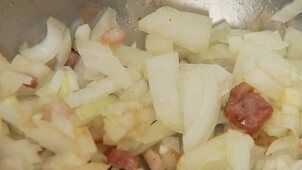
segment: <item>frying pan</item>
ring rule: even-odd
[[[143,37],[142,33],[137,30],[137,21],[161,6],[168,5],[186,11],[209,15],[213,18],[214,24],[222,20],[226,20],[232,27],[245,27],[256,18],[263,10],[267,10],[271,14],[275,13],[287,4],[292,2],[292,0],[1,0],[0,5],[0,53],[10,59],[15,56],[23,42],[27,42],[30,46],[42,40],[46,33],[46,21],[49,16],[53,16],[71,27],[75,24],[80,15],[92,15],[98,13],[100,15],[103,8],[110,7],[118,11],[118,21],[127,34],[125,43],[130,44],[135,41],[142,45]],[[299,26],[302,21],[302,15],[295,18],[293,23]],[[93,21],[89,24],[93,25]]]

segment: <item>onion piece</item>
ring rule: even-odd
[[[35,61],[23,56],[19,55],[18,55],[16,56],[15,56],[11,64],[12,69],[18,72],[24,73],[25,74],[36,78],[40,80],[40,79],[44,79],[52,73],[51,69],[45,65],[40,63],[40,62]]]
[[[147,53],[148,52],[153,53],[158,55],[168,53],[173,52],[173,41],[159,34],[154,33],[150,33],[152,34],[147,35],[145,43]]]
[[[47,20],[47,34],[44,40],[38,44],[30,48],[22,48],[19,50],[21,55],[29,58],[36,61],[42,62],[43,64],[46,63],[56,56],[56,54],[60,51],[63,40],[64,33],[65,29],[66,28],[64,24],[57,20],[51,17]]]
[[[64,67],[56,71],[51,80],[45,84],[45,85],[36,91],[36,93],[38,96],[42,96],[47,97],[45,96],[52,97],[63,97],[68,94],[77,90],[79,90],[79,88],[77,80],[77,76],[75,72],[69,67]]]
[[[61,67],[65,65],[66,61],[67,61],[71,51],[72,46],[72,42],[71,37],[70,30],[67,28],[64,33],[63,38],[62,45],[61,43],[61,48],[59,52],[56,56],[56,64],[55,69],[59,69]]]
[[[299,144],[298,139],[292,136],[285,136],[287,137],[280,138],[276,140],[270,145],[265,154],[267,156],[274,154],[277,154],[278,152],[285,151],[287,152],[294,148],[297,149]]]
[[[77,167],[73,170],[108,170],[110,167],[111,166],[103,163],[88,163],[88,164],[80,166],[81,167]]]
[[[25,128],[24,130],[25,136],[32,139],[38,143],[42,146],[53,152],[57,153],[64,153],[70,151],[76,151],[77,149],[77,143],[73,140],[60,131],[50,123],[46,121],[39,120],[35,120],[35,124],[38,126],[34,128]]]
[[[20,87],[24,84],[31,84],[33,78],[29,76],[23,74],[8,70],[7,70],[0,74],[0,84],[2,92],[1,96],[12,95],[17,92]]]
[[[212,19],[208,17],[192,13],[184,12],[178,10],[167,6],[165,6],[158,9],[149,15],[145,17],[138,22],[139,29],[148,33],[158,33],[166,37],[171,40],[177,45],[189,50],[193,52],[202,52],[207,50],[210,40],[211,33],[212,27]],[[189,32],[187,28],[190,28]]]
[[[250,149],[254,146],[254,142],[252,138],[248,135],[233,130],[229,130],[227,134],[227,159],[230,166],[233,170],[249,170],[250,168],[250,157],[251,159]]]
[[[114,81],[115,81],[115,83],[124,88],[127,88],[131,86],[133,82],[129,72],[113,54],[113,53],[109,46],[105,45],[100,42],[85,41],[77,40],[77,46],[79,53],[81,56],[83,60],[85,67],[93,70],[97,71],[106,75]]]
[[[147,144],[157,142],[162,139],[173,134],[174,132],[163,125],[164,124],[159,121],[157,121],[151,125],[146,131],[142,133],[138,136],[137,135],[136,140],[142,143]]]
[[[75,39],[80,40],[88,41],[90,36],[91,30],[88,24],[84,24],[84,25],[79,26],[76,31],[75,34]]]
[[[65,102],[72,108],[77,107],[83,104],[86,104],[100,97],[104,97],[121,89],[115,82],[108,78],[105,79],[100,81],[99,81],[85,88],[79,90],[68,95],[64,98]]]
[[[155,57],[149,58],[146,60],[146,64],[148,75],[150,90],[153,101],[157,119],[163,122],[164,125],[176,132],[183,133],[183,113],[180,107],[180,94],[178,90],[179,70],[179,59],[177,53],[170,53],[162,55]]]
[[[182,98],[182,103],[184,111],[184,127],[183,144],[185,153],[189,152],[208,140],[212,133],[217,123],[218,118],[220,113],[220,109],[222,100],[222,96],[228,91],[231,81],[231,74],[218,65],[195,64],[182,64],[181,90]]]
[[[3,137],[1,138],[0,139],[0,158],[1,160],[5,158],[16,157],[16,156],[19,157],[23,158],[25,162],[30,163],[37,163],[41,161],[41,159],[34,146],[28,139],[18,140],[14,140],[8,137]]]
[[[285,42],[289,43],[288,51],[287,55],[287,58],[292,59],[301,59],[302,57],[302,43],[301,45],[302,39],[302,33],[301,31],[294,28],[294,27],[290,27],[286,29],[286,31],[284,39]]]
[[[90,40],[95,41],[100,41],[101,36],[107,31],[112,28],[119,28],[119,24],[117,23],[116,18],[117,12],[113,9],[109,7],[109,8],[106,9],[106,11],[99,20],[93,29],[90,36]]]
[[[300,13],[302,12],[302,1],[300,0],[295,0],[295,1],[290,4],[289,4],[282,9],[280,11],[273,15],[274,16],[270,19],[272,20],[279,21],[283,23],[285,23],[292,19]]]
[[[56,154],[56,155],[48,159],[45,164],[44,164],[42,169],[53,170],[69,169],[75,169],[75,167],[77,167],[85,165],[88,161],[88,160],[77,153],[73,152],[66,152],[64,153]]]

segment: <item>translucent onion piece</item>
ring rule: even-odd
[[[99,81],[85,88],[83,88],[66,96],[64,99],[67,104],[72,108],[77,107],[83,104],[86,104],[100,97],[104,97],[121,89],[122,88],[115,83],[115,82],[108,78],[105,79],[100,81]]]
[[[77,43],[77,47],[80,54],[83,60],[85,67],[102,73],[106,75],[116,82],[118,85],[124,88],[130,87],[133,84],[132,79],[128,71],[121,63],[113,54],[111,50],[108,46],[103,44],[99,42],[85,41],[81,41],[79,40],[75,43]]]
[[[182,133],[183,131],[183,115],[182,111],[180,107],[180,94],[178,90],[179,70],[179,61],[177,53],[169,53],[163,55],[146,59],[146,65],[147,69],[151,95],[152,96],[157,118],[159,120],[163,122],[165,126],[177,132]]]
[[[222,96],[226,93],[229,85],[231,80],[230,73],[225,70],[219,65],[193,64],[185,64],[182,68],[182,81],[181,87],[182,103],[184,111],[184,125],[185,131],[183,137],[183,141],[184,149],[185,153],[192,150],[200,145],[205,142],[209,138],[213,131],[217,123],[218,118],[220,113],[220,109],[222,100]]]
[[[116,20],[116,18],[117,12],[113,9],[109,7],[106,10],[106,11],[101,17],[93,29],[90,36],[90,40],[95,41],[100,41],[100,39],[103,33],[104,33],[111,28],[119,28],[119,26]]]
[[[18,56],[15,56],[11,64],[11,67],[15,70],[22,73],[29,75],[38,79],[43,79],[50,75],[52,73],[51,69],[47,67],[47,66],[36,61],[20,55],[16,55]],[[70,49],[69,50],[70,52]]]
[[[84,24],[84,25],[79,26],[76,31],[75,34],[75,39],[80,40],[88,41],[90,36],[91,30],[88,24]]]
[[[46,63],[56,56],[56,54],[60,51],[63,40],[64,33],[65,29],[65,25],[59,21],[51,17],[47,20],[47,34],[44,40],[38,44],[30,48],[20,49],[20,54],[33,60],[38,61],[44,63]]]
[[[63,40],[61,46],[61,48],[59,52],[56,56],[56,64],[55,68],[57,69],[65,65],[66,61],[67,61],[71,51],[72,45],[72,43],[70,31],[67,27],[66,29],[63,36]]]
[[[158,9],[154,12],[140,20],[139,23],[139,29],[148,33],[158,33],[170,39],[177,45],[194,52],[200,52],[205,51],[208,47],[210,39],[212,27],[212,19],[208,17],[196,14],[185,12],[180,11],[176,9],[166,6],[165,6]],[[190,29],[190,31],[187,30],[188,26]]]
[[[273,15],[272,20],[279,21],[285,23],[292,19],[300,13],[302,12],[302,1],[298,0],[294,0],[291,4],[289,4],[282,9],[280,11]]]

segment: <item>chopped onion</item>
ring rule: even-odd
[[[131,113],[126,113],[112,114],[108,116],[104,119],[104,126],[103,128],[105,132],[105,135],[112,140],[113,143],[115,144],[125,137],[127,133],[129,133],[132,128],[134,128],[136,124],[137,126],[138,121],[133,113],[129,112]]]
[[[97,153],[97,147],[92,137],[88,128],[89,127],[80,127],[75,130],[76,131],[77,139],[75,140],[77,144],[77,148],[79,151],[79,152],[84,158],[91,159],[92,156],[96,153]]]
[[[170,53],[147,59],[146,64],[151,95],[153,99],[153,103],[155,108],[156,114],[157,119],[163,122],[165,126],[177,132],[182,133],[183,131],[183,115],[182,111],[180,107],[180,95],[178,90],[179,70],[179,61],[177,53]]]
[[[285,38],[284,36],[284,41],[288,43],[289,44],[288,49],[287,58],[294,59],[302,59],[302,44],[301,46],[302,38],[302,32],[298,30],[293,27],[290,27],[286,29]]]
[[[101,17],[94,27],[92,31],[90,36],[90,40],[95,41],[100,41],[101,37],[101,35],[107,31],[108,30],[112,28],[119,28],[119,26],[116,20],[116,18],[117,12],[113,9],[109,7],[108,7],[105,12]]]
[[[30,141],[26,139],[22,140],[14,140],[8,137],[1,137],[0,140],[0,158],[1,160],[6,158],[15,157],[17,157],[16,156],[21,158],[24,159],[25,162],[30,163],[37,163],[41,161],[41,159],[34,146]]]
[[[66,30],[64,32],[63,38],[60,51],[58,53],[56,56],[56,64],[55,68],[58,69],[63,66],[64,66],[69,57],[70,53],[71,53],[72,43],[70,31],[67,27]]]
[[[285,151],[287,152],[291,150],[295,144],[296,146],[294,148],[295,150],[298,149],[298,139],[292,136],[288,136],[286,137],[280,138],[276,140],[270,145],[265,154],[268,156],[270,155],[277,154],[279,152]]]
[[[223,134],[210,140],[203,144],[202,144],[193,150],[189,152],[184,154],[180,159],[177,166],[177,170],[191,170],[204,169],[208,170],[215,169],[225,169],[227,165],[226,162],[226,146],[227,134]],[[210,166],[212,168],[207,168]]]
[[[84,24],[84,25],[79,26],[76,31],[75,34],[75,39],[78,40],[88,41],[90,36],[91,30],[88,24]]]
[[[63,67],[56,71],[51,80],[49,81],[42,87],[36,91],[36,94],[41,97],[64,97],[64,96],[73,92],[79,89],[78,83],[77,80],[77,76],[73,70],[69,67]]]
[[[83,78],[89,81],[96,81],[101,80],[105,78],[105,75],[97,71],[89,69],[86,68],[83,75]]]
[[[85,104],[75,109],[76,114],[80,121],[86,122],[91,120],[97,116],[101,114],[105,111],[105,108],[109,105],[113,103],[117,100],[115,97],[111,96],[106,96],[108,97],[102,97],[91,102],[87,104]]]
[[[65,116],[59,114],[63,114],[61,113],[53,113],[52,115],[51,113],[50,123],[60,131],[66,135],[67,136],[73,139],[77,138],[76,137],[74,129],[74,127],[71,121],[63,117]]]
[[[52,72],[50,68],[47,67],[47,66],[36,61],[20,55],[16,55],[18,56],[15,56],[11,64],[11,67],[18,72],[20,72],[24,74],[29,75],[38,79],[44,79],[49,76]]]
[[[130,74],[134,81],[136,81],[142,78],[143,69],[145,65],[145,60],[153,55],[145,51],[122,45],[121,45],[113,50],[114,54],[120,61],[123,65],[127,67]]]
[[[37,127],[33,128],[28,128],[24,129],[25,136],[34,140],[40,144],[42,146],[53,152],[58,153],[64,153],[64,152],[77,150],[77,145],[75,141],[74,141],[63,133],[58,130],[48,122],[39,120],[38,119],[35,123],[37,124]]]
[[[4,97],[12,95],[16,93],[20,87],[24,84],[31,84],[33,78],[29,76],[23,74],[8,70],[6,70],[0,74],[0,83],[2,92],[1,96]]]
[[[288,129],[280,124],[281,120],[283,117],[283,113],[278,109],[274,108],[274,111],[270,119],[264,124],[262,128],[267,134],[271,136],[282,137],[286,135],[288,131]]]
[[[244,38],[245,43],[250,44],[252,44],[256,46],[255,48],[265,48],[266,50],[268,49],[274,51],[283,56],[286,54],[286,48],[288,45],[288,43],[284,42],[279,32],[277,31],[264,31],[260,32],[254,32],[248,33],[243,36]]]
[[[217,123],[220,111],[222,97],[225,93],[230,82],[231,78],[229,73],[218,65],[195,65],[185,64],[182,68],[183,72],[182,79],[182,84],[181,86],[183,103],[182,103],[184,111],[184,125],[185,131],[183,137],[183,141],[184,149],[185,153],[192,150],[208,140]]]
[[[67,104],[72,108],[80,106],[84,104],[86,104],[100,97],[104,97],[121,89],[120,88],[115,82],[108,78],[105,79],[97,82],[96,83],[85,88],[83,88],[66,96],[65,97],[64,99]]]
[[[121,94],[119,97],[120,99],[125,100],[139,100],[146,96],[149,91],[149,88],[147,82],[144,80],[140,80],[136,82],[130,87],[123,92]]]
[[[279,100],[282,95],[284,89],[282,85],[266,74],[260,69],[259,68],[255,68],[247,74],[245,75],[244,80],[259,91],[260,92],[266,96],[271,98],[275,100]]]
[[[167,53],[173,52],[173,42],[167,38],[158,34],[153,33],[148,35],[147,35],[145,44],[146,48],[146,52],[147,51],[151,53],[158,54],[156,55]]]
[[[89,81],[85,79],[84,80],[84,75],[87,69],[87,67],[86,69],[82,59],[80,58],[76,65],[75,64],[74,70],[75,72],[78,76],[78,80],[80,88],[83,88],[87,86],[87,84],[91,81]]]
[[[228,35],[228,42],[230,51],[232,54],[233,55],[237,57],[237,56],[239,53],[242,47],[243,42],[243,38],[242,36],[232,35]]]
[[[148,129],[137,137],[136,136],[136,140],[145,144],[147,144],[157,142],[167,136],[169,136],[173,134],[173,131],[170,130],[163,125],[164,124],[159,121],[157,121],[151,125]]]
[[[158,9],[154,12],[145,17],[139,21],[139,29],[148,33],[158,33],[172,40],[175,44],[180,46],[193,52],[201,52],[207,49],[209,44],[212,27],[212,19],[208,17],[196,14],[186,12],[182,12],[176,9],[166,6],[165,6]],[[190,31],[186,30],[190,27]]]
[[[297,80],[297,73],[293,66],[283,57],[271,51],[258,49],[257,50],[251,53],[251,55],[255,55],[257,58],[257,63],[261,69],[276,80],[284,85],[289,85],[293,83],[293,82]]]
[[[235,63],[236,56],[233,56],[228,45],[226,44],[220,43],[218,43],[211,45],[207,51],[200,53],[191,55],[185,58],[191,63],[198,64],[196,63],[209,64],[218,64],[230,71],[233,70],[233,67]]]
[[[108,46],[98,42],[79,41],[78,39],[77,43],[77,47],[79,52],[82,57],[85,67],[102,73],[106,75],[113,80],[120,86],[124,88],[130,87],[133,84],[132,79],[128,71],[121,63],[117,58],[113,56],[113,54],[111,50]]]
[[[79,167],[74,168],[74,170],[108,170],[110,167],[111,166],[103,163],[89,163],[85,165],[83,165]]]
[[[174,150],[175,152],[180,153],[180,139],[178,137],[174,137],[170,136],[165,138],[164,138],[161,143],[161,146],[163,146]]]
[[[51,17],[47,20],[47,34],[44,40],[38,44],[30,48],[20,49],[20,53],[21,55],[29,58],[36,61],[42,62],[43,64],[46,63],[56,56],[55,55],[60,51],[62,45],[65,28],[65,25],[59,21]]]
[[[72,152],[66,152],[64,153],[56,154],[56,155],[48,159],[48,161],[44,164],[43,169],[52,170],[60,170],[64,168],[71,169],[75,169],[76,167],[85,165],[88,161],[87,159],[83,157],[76,153]]]
[[[279,22],[285,23],[292,19],[300,13],[302,12],[302,1],[298,0],[294,0],[294,1],[286,6],[278,12],[277,13],[273,15],[271,19],[277,21],[281,21]]]
[[[230,130],[229,130],[227,134],[228,134],[227,139],[227,159],[230,166],[233,170],[249,170],[250,168],[250,161],[251,155],[250,150],[254,144],[254,143],[253,139],[249,136],[236,131]]]
[[[221,43],[228,43],[228,36],[230,33],[231,29],[229,25],[226,21],[224,21],[222,22],[214,27],[213,27],[210,40],[210,44]]]

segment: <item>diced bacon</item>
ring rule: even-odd
[[[266,101],[264,99],[259,93],[254,92],[254,88],[244,82],[235,87],[231,92],[228,100],[224,109],[226,115],[231,122],[239,128],[243,130],[247,133],[251,134],[255,132],[271,117],[273,110],[272,106]]]
[[[70,66],[73,70],[75,66],[78,62],[80,57],[80,56],[76,51],[72,50],[65,64],[65,66]]]
[[[119,28],[112,28],[108,30],[101,36],[101,42],[102,42],[109,45],[109,46],[114,47],[118,45],[124,41],[125,37],[125,32]]]
[[[114,147],[112,147],[105,151],[105,154],[107,158],[107,163],[111,164],[114,168],[116,168],[128,170],[133,170],[138,168],[139,166],[139,157],[135,156],[136,157],[131,156],[130,154],[125,151],[119,150]]]
[[[29,88],[35,89],[39,84],[37,79],[33,77],[30,83],[31,84],[22,84],[25,86]]]

